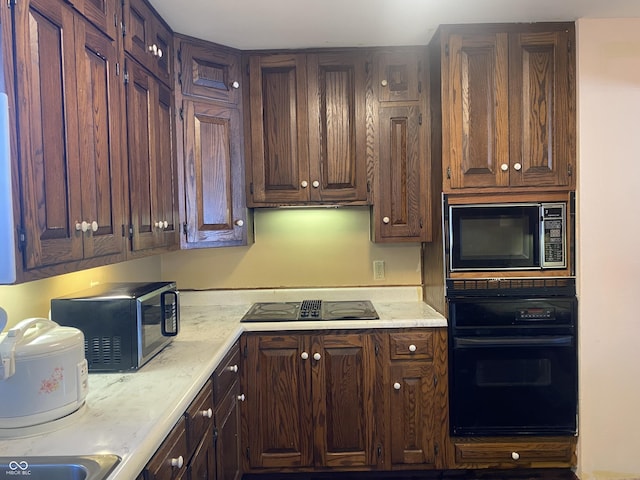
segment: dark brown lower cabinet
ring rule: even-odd
[[[320,467],[372,469],[376,467],[382,452],[376,438],[375,386],[377,381],[376,354],[374,334],[361,332],[325,333],[314,335],[284,333],[280,334],[246,334],[242,340],[242,349],[246,352],[245,387],[247,393],[244,430],[248,469],[288,469]]]

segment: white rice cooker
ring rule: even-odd
[[[88,389],[88,366],[84,350],[84,335],[79,329],[61,326],[54,322],[45,318],[30,318],[22,321],[5,333],[0,335],[0,429],[28,427],[59,419],[79,409],[84,403]]]

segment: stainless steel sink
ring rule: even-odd
[[[28,456],[0,457],[0,480],[23,478],[28,478],[32,480],[104,480],[120,461],[120,457],[114,455],[103,454],[99,455],[73,456]]]

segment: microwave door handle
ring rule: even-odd
[[[161,325],[162,336],[177,336],[179,329],[179,306],[178,293],[175,291],[166,291],[161,294],[161,317],[162,315]],[[171,308],[172,314],[168,319],[167,316],[166,301],[165,299],[168,295],[173,296],[172,309]],[[171,330],[167,329],[168,320],[171,324]]]

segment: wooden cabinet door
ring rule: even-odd
[[[389,420],[391,427],[390,449],[392,465],[416,465],[435,464],[435,413],[437,409],[435,402],[435,373],[433,364],[421,361],[411,362],[397,362],[390,367],[390,379],[391,399],[390,404],[391,416]]]
[[[311,201],[346,202],[367,201],[366,142],[366,95],[368,56],[360,53],[324,53],[307,56],[309,129],[309,192]]]
[[[180,60],[181,70],[179,76],[183,94],[191,96],[197,96],[212,100],[220,101],[236,105],[240,102],[241,94],[240,54],[207,45],[203,45],[190,41],[182,41],[180,47]]]
[[[240,417],[238,396],[240,395],[239,384],[236,380],[232,385],[223,401],[218,405],[216,405],[216,438],[215,442],[216,474],[216,480],[240,480],[242,473],[240,465],[240,442],[239,435]]]
[[[375,435],[375,415],[374,411],[376,374],[374,348],[372,336],[365,334],[329,334],[312,337],[312,346],[311,350],[314,430],[314,446],[316,463],[324,467],[372,466],[376,464],[374,441]]]
[[[78,95],[79,141],[82,200],[82,220],[92,225],[84,235],[84,257],[89,258],[103,255],[123,253],[125,249],[125,238],[121,229],[124,224],[122,158],[120,134],[120,80],[117,74],[118,55],[115,42],[84,20],[76,17],[76,63]]]
[[[70,3],[81,13],[94,24],[104,33],[108,35],[110,39],[115,40],[119,27],[120,20],[117,12],[119,0],[70,0]]]
[[[155,114],[158,101],[158,87],[155,79],[146,71],[131,61],[126,61],[126,114],[128,143],[130,211],[132,229],[131,244],[131,250],[136,251],[152,248],[157,245],[154,223],[158,221],[156,213],[159,184],[156,175],[157,147],[155,141],[157,127]]]
[[[427,195],[425,193],[427,184],[425,170],[426,125],[422,125],[422,113],[419,104],[407,106],[381,107],[379,113],[379,163],[376,199],[373,210],[376,241],[425,241],[428,225],[425,219]]]
[[[191,244],[203,244],[207,242],[227,242],[237,244],[246,244],[247,236],[244,182],[242,126],[239,110],[233,106],[224,106],[203,102],[184,100],[184,169],[186,208],[186,243]]]
[[[447,74],[443,80],[443,162],[445,185],[453,189],[469,187],[500,187],[509,185],[509,112],[508,47],[508,33],[484,34],[452,34],[445,40],[448,44]]]
[[[420,99],[422,88],[427,87],[422,85],[421,79],[422,75],[422,62],[420,58],[419,50],[403,48],[402,50],[385,50],[377,54],[377,77],[376,81],[377,85],[378,97],[381,102],[401,102],[416,101]]]
[[[247,439],[249,451],[249,464],[251,468],[266,468],[307,467],[313,465],[312,450],[312,440],[313,436],[311,410],[312,406],[310,368],[311,356],[304,360],[300,354],[310,352],[302,335],[252,335],[247,338],[246,379],[246,387]]]
[[[510,185],[515,186],[568,186],[573,184],[572,168],[575,157],[575,103],[572,85],[575,81],[570,40],[574,36],[566,30],[551,32],[539,32],[512,34],[510,38],[510,101],[509,105],[510,121]]]
[[[25,238],[24,261],[27,269],[83,259],[83,232],[75,227],[82,219],[80,180],[81,175],[78,143],[77,92],[75,68],[74,16],[72,10],[66,6],[64,1],[33,0],[18,2],[13,6],[14,12],[16,79],[20,161],[24,234]]]
[[[215,458],[214,445],[212,441],[210,441],[211,433],[211,429],[209,429],[198,446],[187,468],[186,475],[187,480],[217,480],[215,469]]]
[[[309,173],[306,57],[302,54],[276,54],[274,55],[254,55],[249,58],[250,84],[250,111],[252,183],[250,189],[254,203],[304,203],[308,201],[311,186]]]

